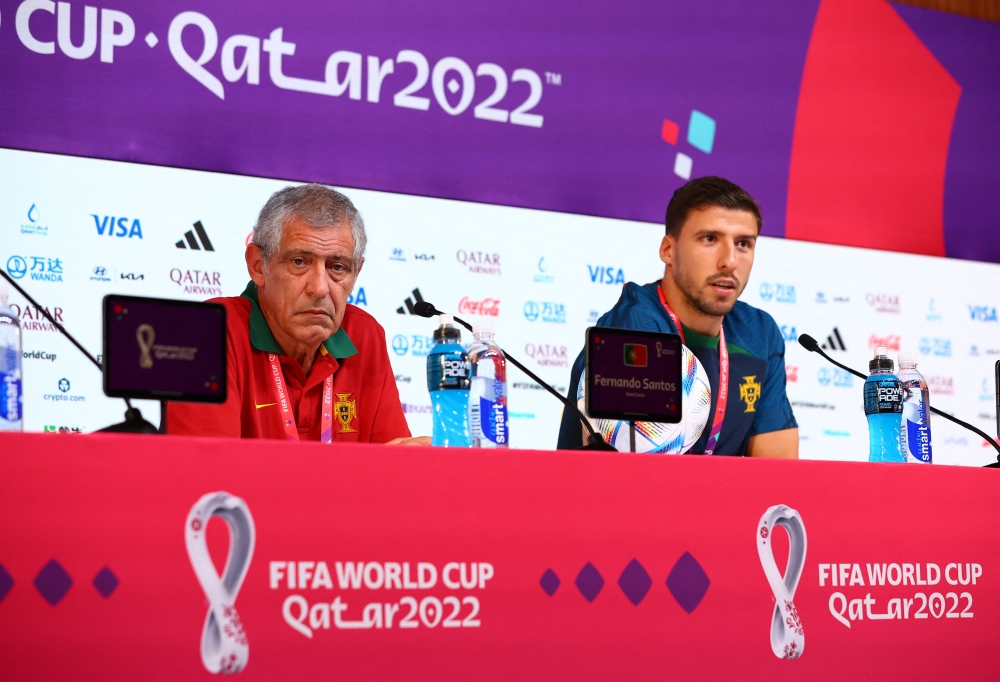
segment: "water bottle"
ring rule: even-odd
[[[900,371],[898,375],[903,391],[903,401],[900,439],[901,449],[905,456],[907,462],[915,462],[932,463],[932,446],[931,442],[929,392],[926,381],[916,368],[918,356],[914,354],[901,354],[899,356]]]
[[[902,383],[893,372],[894,364],[886,355],[886,347],[876,347],[874,359],[869,362],[870,375],[864,385],[864,407],[869,426],[870,444],[869,462],[906,462],[900,447],[901,420],[902,412]]]
[[[433,419],[432,445],[448,447],[470,447],[472,443],[469,422],[469,395],[471,368],[469,358],[462,346],[460,332],[454,325],[451,315],[440,315],[440,327],[433,332],[434,345],[427,358],[427,381],[432,403]]]
[[[22,393],[22,377],[21,370],[22,356],[21,331],[18,318],[8,304],[8,289],[5,281],[0,278],[0,431],[19,431],[23,430]]]
[[[469,404],[470,410],[470,423],[473,446],[486,448],[509,447],[506,374],[506,362],[503,352],[494,342],[494,331],[492,321],[487,320],[473,323],[474,340],[468,351],[472,374]]]

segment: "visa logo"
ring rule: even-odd
[[[996,307],[978,306],[974,306],[968,305],[971,320],[975,321],[984,322],[998,322]]]
[[[626,282],[623,269],[604,266],[595,266],[587,265],[592,283],[611,284],[619,284],[624,285]]]
[[[122,217],[106,216],[100,217],[94,214],[91,214],[95,222],[95,226],[99,236],[103,236],[106,232],[108,236],[125,237],[129,238],[136,237],[142,239],[141,225],[139,219],[132,220],[130,226],[128,217]]]
[[[781,325],[780,330],[784,341],[789,342],[797,342],[798,338],[798,334],[796,329],[794,326],[786,325]]]
[[[363,305],[367,307],[366,293],[364,287],[360,287],[357,291],[351,293],[348,300],[348,304],[359,306]]]

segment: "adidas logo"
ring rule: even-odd
[[[832,332],[828,337],[825,343],[821,345],[821,349],[835,351],[837,350],[846,351],[846,347],[842,338],[839,332],[839,329],[835,327]]]
[[[414,306],[415,304],[424,300],[418,288],[415,288],[412,292],[412,297],[407,297],[404,302],[406,307],[401,306],[395,311],[399,314],[414,314]]]
[[[175,246],[180,249],[185,249],[189,247],[194,250],[200,250],[203,248],[207,251],[214,251],[214,248],[200,220],[193,224],[194,232],[188,230],[184,236],[185,238],[176,242]],[[201,242],[199,246],[199,238]],[[195,234],[197,232],[197,239]]]

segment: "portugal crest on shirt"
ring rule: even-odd
[[[755,404],[761,394],[762,387],[760,382],[755,381],[756,375],[752,376],[743,376],[744,383],[739,386],[740,392],[740,399],[744,401],[746,405],[745,413],[750,413],[755,412]]]
[[[338,433],[352,433],[357,431],[351,425],[352,421],[357,417],[356,400],[351,400],[352,393],[337,393],[338,400],[334,403],[334,412],[341,425]]]

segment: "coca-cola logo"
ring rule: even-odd
[[[889,351],[899,352],[901,347],[901,337],[898,335],[889,335],[881,336],[873,333],[868,340],[868,348],[873,349],[879,347],[884,347]]]
[[[566,346],[557,346],[546,344],[539,344],[529,343],[525,345],[525,354],[532,358],[539,366],[564,367],[568,367],[569,365]]]
[[[789,383],[796,383],[798,380],[798,375],[799,367],[797,366],[786,365],[786,381]]]
[[[463,297],[459,303],[458,308],[458,312],[462,314],[497,317],[499,313],[500,300],[493,298],[486,298],[480,301],[472,300],[467,297]]]

